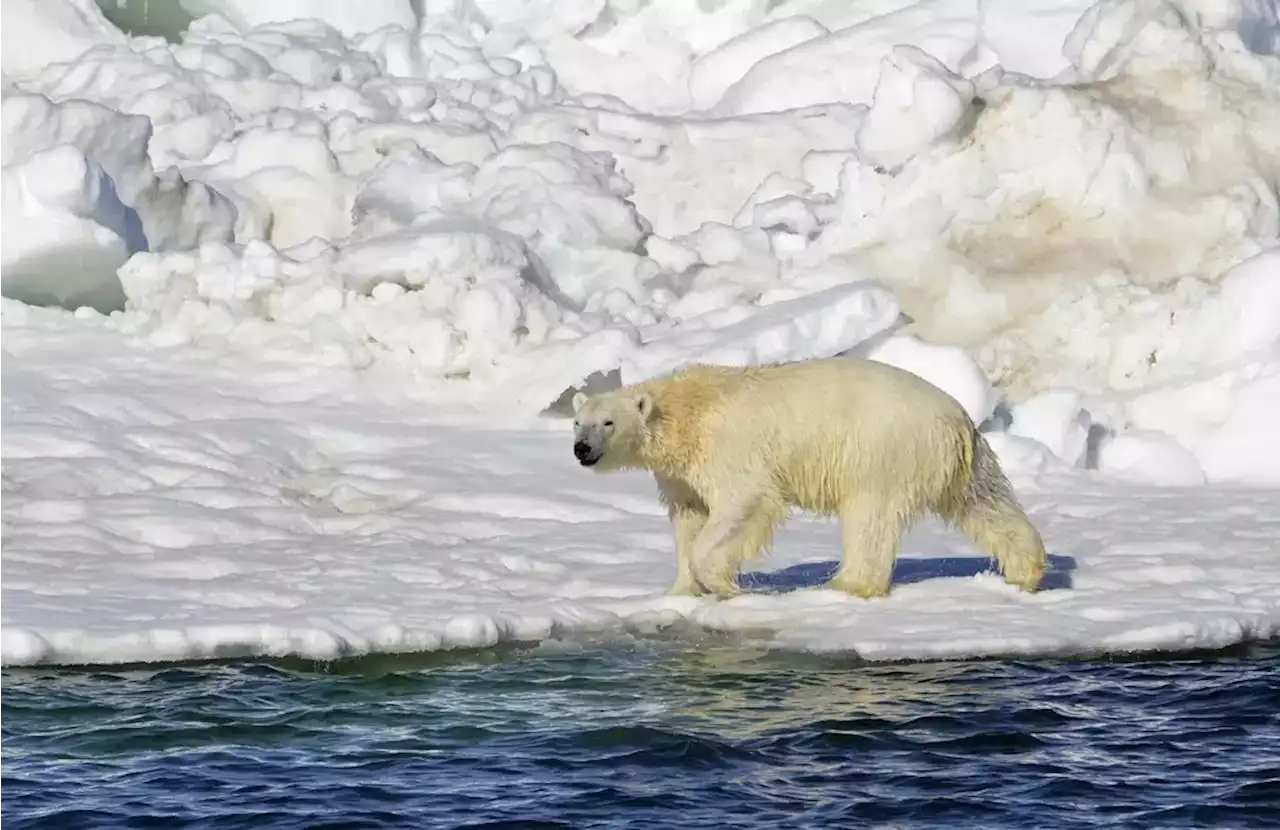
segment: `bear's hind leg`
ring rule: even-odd
[[[1020,508],[1012,503],[979,504],[970,506],[956,523],[961,531],[978,547],[985,550],[995,557],[1005,581],[1027,592],[1036,592],[1047,566],[1047,556],[1041,536]]]
[[[696,578],[693,567],[693,554],[696,540],[707,521],[707,513],[691,506],[677,505],[670,508],[670,515],[673,526],[677,557],[677,575],[667,594],[699,596],[703,591]]]
[[[939,515],[958,528],[977,546],[995,556],[1005,581],[1030,593],[1037,590],[1048,564],[1048,559],[1042,538],[1018,502],[993,450],[980,433],[974,435],[972,475],[961,497],[944,502],[940,506]]]
[[[886,500],[864,496],[845,505],[840,512],[840,520],[843,544],[841,565],[826,586],[862,598],[885,597],[890,591],[893,569],[900,547],[900,539],[907,522],[904,513]]]

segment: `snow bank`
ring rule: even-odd
[[[98,45],[115,46],[125,42],[125,37],[107,21],[94,0],[5,0],[5,26],[0,31],[0,67],[7,79],[37,73],[51,63],[70,61]]]
[[[971,72],[999,62],[1008,69],[1047,78],[1068,67],[1062,52],[1063,39],[1089,4],[1086,0],[1038,0],[989,8],[979,3],[912,0],[854,4],[807,0],[763,4],[749,0],[702,3],[667,0],[643,3],[526,1],[479,0],[458,13],[473,24],[489,28],[492,41],[520,53],[523,59],[545,61],[571,93],[598,95],[626,110],[671,115],[714,109],[722,114],[792,108],[810,103],[867,102],[878,61],[898,44],[920,45],[952,66],[951,55]]]
[[[1259,484],[1280,485],[1280,472],[1274,462],[1280,455],[1280,440],[1274,427],[1276,414],[1280,409],[1280,361],[1273,355],[1192,382],[1146,392],[1130,401],[1124,410],[1127,423],[1138,429],[1155,430],[1174,439],[1192,452],[1210,481],[1246,481]]]
[[[593,152],[608,152],[616,158],[618,169],[634,186],[633,201],[657,234],[674,243],[709,224],[748,225],[756,203],[798,190],[807,194],[806,166],[827,155],[839,153],[847,159],[850,139],[863,119],[860,109],[846,105],[819,107],[797,113],[706,120],[680,119],[567,105],[525,114],[512,123],[512,140],[535,143],[558,141]]]
[[[1275,195],[1280,148],[1263,138],[1280,127],[1280,61],[1250,55],[1230,33],[1192,29],[1187,18],[1160,4],[1150,4],[1145,26],[1124,26],[1141,3],[1095,5],[1067,42],[1076,67],[1071,85],[1046,84],[992,70],[975,78],[971,111],[956,117],[964,85],[926,62],[887,62],[881,92],[868,114],[862,135],[876,139],[843,169],[833,221],[826,222],[799,260],[805,263],[837,256],[858,260],[881,275],[900,297],[923,337],[983,350],[984,365],[1017,396],[1050,384],[1089,389],[1138,386],[1153,379],[1146,357],[1168,335],[1156,315],[1134,315],[1140,338],[1113,325],[1137,301],[1178,313],[1188,310],[1178,280],[1190,274],[1209,281],[1276,240],[1280,225]],[[903,96],[936,89],[943,104],[904,102]],[[885,153],[898,147],[923,148],[908,160]],[[879,172],[886,161],[899,167]]]
[[[32,302],[55,303],[71,307],[83,304],[106,310],[121,307],[123,298],[115,272],[134,252],[189,247],[202,242],[229,239],[236,213],[228,201],[202,184],[187,181],[171,167],[157,176],[146,153],[152,125],[145,117],[125,115],[93,103],[75,100],[54,104],[44,96],[8,93],[2,103],[4,144],[0,152],[3,181],[3,289],[6,296]]]
[[[838,84],[861,83],[863,92],[798,99],[822,88],[782,72],[777,87],[789,111],[704,121],[564,107],[528,115],[514,124],[521,141],[555,140],[612,153],[635,186],[634,203],[655,228],[646,250],[662,267],[717,279],[726,298],[736,296],[731,285],[795,284],[819,268],[882,281],[898,296],[919,338],[965,348],[1011,404],[1050,389],[1076,390],[1094,438],[1089,455],[1063,459],[1108,474],[1117,469],[1098,460],[1099,436],[1136,428],[1115,398],[1176,384],[1231,366],[1245,372],[1255,356],[1200,322],[1233,266],[1275,244],[1280,232],[1276,197],[1280,160],[1269,134],[1280,130],[1280,74],[1258,31],[1268,31],[1265,14],[1216,4],[1101,3],[1082,16],[1083,6],[1044,3],[985,18],[982,40],[1015,52],[1012,20],[1040,19],[1044,26],[1022,36],[1032,48],[1012,65],[1038,54],[1058,62],[1033,71],[1062,77],[1040,81],[988,64],[978,49],[919,48],[905,33],[876,53],[877,67],[861,73],[797,55],[830,47],[808,22],[770,23],[707,54],[707,61],[789,37],[798,42],[776,53]],[[838,38],[868,37],[894,15],[835,28],[819,15],[811,19]],[[1210,480],[1270,481],[1228,464]],[[1275,322],[1274,304],[1257,302],[1250,318]],[[1071,36],[1049,50],[1033,48],[1053,31]],[[866,102],[797,109],[811,100]],[[973,410],[989,409],[988,394],[976,391]],[[1198,466],[1216,467],[1194,450]],[[945,27],[937,15],[921,25]]]
[[[508,398],[549,403],[565,391],[554,384],[623,369],[635,377],[692,357],[789,360],[851,349],[885,327],[876,310],[852,315],[846,303],[821,311],[823,291],[877,281],[894,294],[920,341],[966,349],[990,380],[917,357],[906,361],[989,416],[998,393],[1015,403],[1046,388],[1079,389],[1103,429],[1139,428],[1105,399],[1244,365],[1224,341],[1211,353],[1178,344],[1226,271],[1280,238],[1276,191],[1280,151],[1263,137],[1280,130],[1280,69],[1265,49],[1270,18],[1261,10],[1163,2],[1035,3],[1004,14],[934,1],[842,10],[816,3],[769,11],[738,1],[712,7],[584,5],[570,12],[539,3],[424,11],[402,1],[352,11],[340,3],[208,3],[179,43],[117,37],[93,10],[69,3],[8,15],[9,29],[38,39],[47,16],[80,10],[97,45],[76,60],[22,73],[5,94],[5,233],[5,294],[34,301],[130,308],[121,326],[165,344],[212,342],[289,351],[302,360],[408,372],[424,395],[489,393],[505,382]],[[804,321],[743,334],[784,293]],[[641,93],[641,79],[678,69],[663,89]],[[530,373],[528,367],[552,354],[572,365]],[[1009,26],[1034,19],[1021,52]],[[674,116],[688,107],[712,107],[718,117]],[[658,115],[634,110],[644,95]]]
[[[896,170],[906,161],[922,153],[942,139],[955,136],[971,113],[976,90],[971,82],[949,72],[941,62],[915,47],[899,46],[884,60],[867,119],[860,125],[856,138],[858,160],[881,170]]]
[[[913,4],[780,51],[754,64],[742,78],[727,89],[714,111],[722,115],[739,115],[787,110],[809,105],[841,102],[862,104],[871,102],[880,64],[895,47],[917,47],[955,70],[985,69],[994,63],[994,56],[977,42],[975,9],[964,4],[934,2]]]
[[[747,312],[711,312],[692,320],[665,337],[648,343],[623,365],[622,383],[637,382],[664,374],[690,362],[745,366],[836,355],[891,329],[901,318],[895,297],[879,286],[856,283],[820,291],[797,299],[776,301]]]
[[[552,72],[502,56],[455,19],[436,17],[406,30],[390,5],[383,20],[367,16],[368,35],[336,8],[314,7],[314,19],[267,23],[241,3],[196,21],[180,44],[138,38],[126,49],[93,51],[74,65],[53,65],[6,98],[5,109],[27,108],[5,125],[21,147],[73,143],[88,161],[107,172],[121,198],[112,203],[110,187],[81,186],[57,204],[73,218],[58,223],[33,207],[48,247],[67,255],[96,244],[98,265],[38,290],[24,283],[50,279],[48,267],[6,269],[6,295],[73,306],[87,301],[86,281],[102,294],[121,290],[131,312],[119,321],[124,329],[166,346],[215,341],[240,348],[281,350],[323,365],[396,368],[418,378],[431,393],[479,394],[503,377],[512,381],[505,395],[543,407],[562,393],[563,385],[535,389],[503,363],[524,366],[557,351],[556,344],[602,335],[613,347],[576,353],[574,369],[537,374],[573,382],[620,365],[619,343],[671,336],[674,327],[712,311],[740,318],[756,314],[779,281],[766,236],[706,225],[687,237],[659,238],[631,200],[634,190],[606,149],[579,140]],[[815,342],[805,336],[817,323],[793,326],[785,348],[765,347],[779,361],[849,349],[877,320],[853,320],[848,305],[835,309]],[[793,166],[820,131],[832,142],[842,123],[829,117],[816,125],[779,125],[791,138],[744,176],[740,199],[726,204],[725,220],[788,152]],[[206,194],[207,210],[152,209],[153,163],[181,187]],[[743,124],[710,130],[727,137],[722,155],[768,139]],[[598,113],[612,136],[653,129],[682,130]],[[546,111],[574,142],[538,129],[537,113]],[[721,354],[743,348],[736,330],[718,347]],[[89,124],[69,139],[53,134],[73,124]],[[25,255],[39,265],[52,254],[41,248]],[[127,236],[118,229],[140,223],[146,233]],[[71,236],[72,220],[81,224],[83,244]],[[732,283],[747,270],[759,271],[751,282]],[[90,302],[101,309],[119,305],[110,299]],[[473,380],[470,391],[445,381]]]
[[[253,2],[249,0],[183,0],[182,5],[194,16],[217,14],[243,29],[278,23],[287,23],[298,20],[313,20],[322,22],[348,37],[366,34],[386,26],[409,30],[415,30],[417,20],[411,0],[363,0],[357,5],[344,0],[275,0],[270,3]]]
[[[1133,315],[1146,326],[1166,332],[1160,339],[1136,324],[1117,341],[1120,348],[1147,349],[1152,342],[1159,345],[1146,353],[1149,384],[1125,394],[1105,392],[1090,394],[1071,388],[1045,389],[1012,406],[1008,433],[1037,441],[1070,465],[1096,468],[1104,475],[1145,483],[1178,485],[1233,481],[1272,485],[1277,482],[1275,460],[1280,458],[1280,446],[1270,425],[1280,401],[1280,248],[1272,248],[1247,259],[1228,271],[1215,283],[1185,278],[1176,289],[1183,301],[1175,309],[1143,296]],[[1124,387],[1124,378],[1115,378],[1114,386]]]
[[[32,302],[92,306],[106,311],[124,304],[114,272],[132,253],[145,247],[136,212],[121,203],[112,181],[99,166],[68,145],[40,152],[23,164],[3,168],[3,236],[7,242],[2,251],[4,295]]]
[[[812,18],[801,14],[769,21],[734,37],[698,58],[690,68],[688,85],[692,108],[698,110],[709,110],[722,99],[727,88],[743,77],[750,68],[762,59],[802,43],[830,34],[827,28]]]

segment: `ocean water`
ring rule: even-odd
[[[6,828],[608,828],[1048,827],[1255,828],[1280,826],[1280,643],[1256,645],[1223,652],[1127,661],[983,661],[867,665],[852,659],[746,650],[724,643],[626,640],[603,643],[562,643],[461,654],[384,657],[337,663],[232,662],[106,670],[12,669],[3,672],[3,823]]]

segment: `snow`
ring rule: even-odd
[[[269,357],[233,362],[218,350],[155,348],[118,331],[101,316],[26,308],[6,299],[4,306],[4,664],[119,662],[294,654],[325,660],[371,652],[465,648],[604,632],[646,635],[681,625],[722,632],[744,643],[782,649],[851,650],[868,660],[1067,654],[1217,647],[1280,633],[1280,569],[1273,554],[1280,513],[1274,490],[1140,487],[1024,465],[1004,441],[995,441],[1053,557],[1045,591],[1027,596],[1006,585],[960,536],[926,523],[907,537],[890,598],[862,601],[819,587],[834,566],[840,538],[835,524],[798,516],[780,532],[776,550],[742,578],[752,590],[729,601],[664,596],[675,567],[666,519],[648,475],[600,476],[575,464],[569,421],[377,401],[376,380]]]
[[[87,305],[106,311],[124,304],[116,271],[134,253],[155,248],[181,247],[230,238],[235,213],[227,200],[198,182],[189,182],[171,168],[157,175],[147,154],[152,124],[144,117],[123,114],[91,102],[75,100],[53,103],[46,96],[8,93],[2,103],[4,141],[0,156],[3,166],[3,289],[6,296],[33,302],[53,301],[71,307]]]
[[[38,71],[52,62],[72,60],[97,45],[124,43],[125,37],[105,19],[94,0],[6,0],[5,17],[11,23],[0,30],[0,68],[5,76],[19,76]]]
[[[802,355],[814,357],[839,354],[892,329],[900,320],[900,311],[894,295],[879,286],[862,283],[849,283],[788,300],[762,295],[760,309],[744,314],[707,311],[665,337],[644,344],[623,366],[622,383],[636,383],[673,370],[686,363],[697,362],[730,365],[753,365],[791,361]]]
[[[544,638],[602,627],[639,631],[686,621],[785,648],[853,650],[872,659],[1203,647],[1272,635],[1280,618],[1280,568],[1269,550],[1280,471],[1280,143],[1280,25],[1273,4],[1224,0],[758,2],[379,2],[183,3],[196,20],[173,39],[121,35],[88,0],[5,5],[3,113],[3,662],[125,661],[294,651],[318,657]],[[632,383],[697,359],[742,365],[840,354],[878,359],[919,374],[959,400],[1010,468],[1061,566],[1053,589],[1031,598],[1011,592],[958,540],[927,526],[912,534],[893,598],[867,603],[816,589],[836,537],[825,524],[801,518],[753,580],[768,589],[723,603],[663,597],[673,566],[667,522],[645,477],[585,478],[565,450],[564,406],[573,389]]]
[[[698,110],[710,110],[720,101],[728,87],[745,75],[748,70],[762,59],[818,37],[829,35],[829,30],[813,18],[801,14],[772,20],[750,29],[732,38],[701,56],[690,65],[688,82],[691,108]]]
[[[1075,389],[1045,389],[1018,404],[1010,413],[1009,434],[1037,441],[1057,457],[1075,466],[1083,466],[1088,448],[1089,431],[1092,424],[1091,416],[1084,404],[1084,396]]]
[[[862,162],[884,170],[896,170],[907,161],[924,152],[944,137],[955,137],[969,114],[975,97],[974,84],[950,72],[937,60],[916,47],[898,46],[883,62],[870,108],[856,135],[857,155]]]
[[[714,111],[725,116],[763,113],[835,101],[869,103],[873,98],[879,64],[894,50],[912,46],[930,54],[944,66],[955,69],[982,69],[994,64],[994,56],[981,45],[976,26],[981,15],[978,3],[930,0],[911,4],[780,51],[755,63],[747,73],[727,89]]]
[[[416,22],[411,4],[396,0],[364,0],[357,6],[343,0],[278,0],[269,4],[239,0],[183,0],[182,5],[193,15],[217,14],[225,18],[241,29],[275,23],[286,23],[296,20],[319,20],[349,37],[369,33],[385,26],[412,29]]]
[[[1193,485],[1205,484],[1206,477],[1194,455],[1167,434],[1152,430],[1130,429],[1124,433],[1112,436],[1101,445],[1101,470],[1112,477],[1168,486]]]

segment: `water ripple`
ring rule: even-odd
[[[1045,827],[1267,827],[1280,823],[1280,644],[1242,654],[1139,662],[990,662],[863,666],[845,660],[637,642],[605,648],[550,646],[485,655],[370,661],[318,666],[295,663],[210,664],[129,671],[8,670],[3,673],[3,819],[13,828],[197,827],[202,828],[608,828]]]

